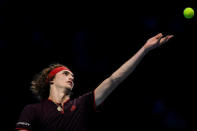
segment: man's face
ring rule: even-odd
[[[67,88],[71,89],[71,91],[74,85],[74,81],[73,83],[74,79],[74,76],[72,72],[68,70],[63,70],[59,72],[55,75],[55,77],[52,82],[53,82],[53,83],[56,87]]]

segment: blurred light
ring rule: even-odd
[[[179,117],[174,114],[176,113],[170,112],[169,111],[164,121],[164,125],[165,123],[167,127],[170,128],[185,128],[186,126],[185,121],[180,119],[181,118],[177,118]]]
[[[5,46],[4,41],[2,40],[0,40],[0,48],[6,47]]]
[[[33,35],[33,40],[38,41],[43,39],[43,32],[34,32]]]
[[[161,100],[157,100],[155,103],[155,104],[152,111],[154,115],[155,114],[160,114],[164,112],[166,111],[164,110],[166,110],[164,105],[162,101]]]
[[[157,20],[155,18],[149,17],[147,18],[144,19],[145,24],[144,22],[146,28],[148,29],[152,29],[151,30],[156,28],[158,24],[157,25]]]

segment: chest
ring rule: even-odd
[[[67,130],[77,128],[81,128],[86,125],[87,125],[87,123],[90,113],[87,108],[79,103],[72,101],[74,102],[71,102],[64,104],[63,108],[62,106],[63,111],[58,111],[58,106],[54,104],[47,106],[42,107],[40,112],[41,112],[38,122],[39,123],[42,130],[48,130],[46,131],[53,130],[58,130],[63,129]]]

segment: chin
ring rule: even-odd
[[[72,90],[72,87],[70,86],[65,86],[66,89],[71,90]]]

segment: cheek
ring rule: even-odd
[[[65,83],[66,82],[66,78],[61,78],[60,80],[59,78],[59,83]]]
[[[67,79],[65,75],[60,75],[58,78],[59,81],[65,81]]]
[[[66,82],[66,79],[63,77],[59,77],[56,79],[56,83],[60,83],[58,84]]]
[[[63,81],[67,81],[68,79],[68,77],[64,76],[60,79]]]

